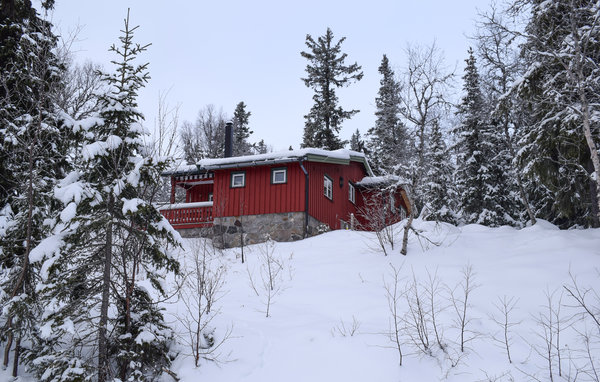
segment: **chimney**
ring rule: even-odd
[[[229,120],[226,124],[225,129],[225,151],[224,156],[225,158],[232,157],[233,151],[233,122]]]

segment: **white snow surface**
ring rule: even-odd
[[[386,176],[381,176],[365,177],[360,181],[355,184],[361,186],[371,186],[380,184],[385,183],[408,184],[409,182],[407,180],[395,175],[384,175]]]
[[[441,381],[532,381],[526,372],[541,380],[549,380],[544,360],[531,347],[543,345],[538,318],[547,312],[547,293],[553,294],[555,304],[565,285],[572,285],[571,273],[581,288],[593,288],[597,294],[600,290],[600,229],[560,230],[548,222],[538,219],[538,224],[520,230],[510,227],[489,228],[476,224],[458,227],[415,220],[415,227],[425,236],[439,244],[434,245],[410,235],[407,257],[399,254],[401,235],[389,256],[384,256],[371,233],[338,230],[293,243],[276,243],[274,254],[285,262],[282,283],[283,289],[271,306],[271,317],[265,317],[263,304],[249,284],[248,270],[257,277],[261,244],[245,247],[246,264],[241,264],[239,248],[225,250],[213,260],[213,266],[227,268],[224,286],[213,311],[221,311],[211,323],[217,342],[230,327],[232,337],[219,349],[221,364],[202,359],[197,369],[189,354],[182,320],[189,314],[181,300],[166,304],[165,318],[179,334],[175,347],[179,354],[171,367],[183,381],[284,381],[288,382]],[[463,279],[461,271],[467,266],[473,267],[476,286],[469,299],[469,335],[477,333],[476,338],[468,342],[464,354],[459,351],[454,309],[448,306],[448,291],[442,288],[435,296],[442,311],[438,321],[448,353],[458,363],[454,368],[446,355],[434,346],[431,356],[416,352],[410,345],[406,334],[402,335],[404,358],[402,367],[398,365],[398,355],[385,333],[389,331],[391,318],[383,282],[390,282],[391,265],[401,269],[400,291],[404,291],[413,274],[420,283],[427,284],[427,274],[436,274],[441,284],[454,289]],[[580,347],[579,336],[573,329],[582,330],[581,310],[574,308],[573,300],[564,293],[561,317],[575,317],[571,327],[565,324],[560,338],[564,373],[568,371],[570,356],[578,363],[582,354],[571,352]],[[495,306],[502,296],[515,297],[516,305],[509,320],[517,324],[511,328],[511,352],[513,363],[508,363],[505,351],[492,339],[501,337],[501,329],[491,318],[502,318]],[[191,271],[194,243],[203,239],[184,239],[184,249],[179,255],[184,270]],[[9,380],[11,367],[0,371],[0,380]],[[353,319],[359,325],[354,335],[350,335]],[[407,312],[407,304],[400,303],[400,313]],[[593,349],[592,356],[599,362],[600,353]],[[171,376],[163,375],[161,381],[172,381]],[[34,381],[25,375],[18,380]],[[590,380],[580,374],[578,381]],[[144,334],[144,340],[152,340]]]
[[[250,286],[248,272],[258,275],[260,244],[245,247],[246,264],[241,264],[239,248],[223,251],[214,265],[227,267],[226,282],[217,308],[222,312],[211,322],[217,342],[230,327],[232,336],[219,350],[223,364],[203,360],[197,369],[184,342],[182,319],[187,314],[183,302],[167,305],[167,320],[180,326],[175,328],[182,336],[179,345],[180,354],[171,367],[183,381],[284,381],[288,382],[323,381],[488,381],[529,381],[528,373],[547,381],[546,362],[530,347],[542,345],[537,319],[548,310],[546,293],[554,293],[555,301],[564,290],[562,286],[572,284],[569,272],[575,277],[580,287],[600,289],[600,229],[562,231],[545,221],[521,230],[510,227],[489,228],[479,225],[459,227],[415,220],[415,226],[425,236],[440,244],[436,246],[410,235],[407,257],[399,254],[401,235],[397,235],[397,244],[387,257],[378,249],[374,234],[340,230],[292,243],[276,243],[275,256],[284,260],[283,290],[271,306],[271,317],[265,317],[265,307]],[[415,352],[406,334],[402,334],[403,366],[398,365],[398,353],[388,336],[391,318],[383,282],[390,283],[391,265],[401,269],[400,291],[405,291],[413,273],[422,286],[427,283],[427,274],[437,274],[442,287],[436,296],[438,308],[443,309],[437,318],[448,355],[433,345],[432,355]],[[461,354],[458,342],[460,336],[455,324],[456,312],[449,304],[447,288],[454,288],[463,281],[462,271],[468,266],[472,266],[477,286],[469,297],[467,336],[476,335]],[[509,320],[519,323],[511,328],[511,355],[514,363],[508,363],[505,350],[491,338],[500,338],[501,330],[491,317],[501,318],[496,306],[502,296],[514,297],[517,302]],[[563,373],[568,364],[566,360],[568,349],[578,348],[578,334],[566,327],[560,337],[563,354]],[[190,266],[194,239],[185,239],[186,251],[180,260]],[[566,317],[582,311],[563,306],[561,313]],[[401,298],[400,313],[407,313],[406,299]],[[574,306],[573,300],[565,294],[562,304]],[[350,335],[354,320],[359,326],[354,335]],[[460,360],[454,368],[449,358]],[[430,342],[435,345],[435,337],[430,332]]]

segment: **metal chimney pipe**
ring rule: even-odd
[[[226,123],[225,130],[225,151],[224,156],[225,158],[232,157],[233,153],[233,124],[230,120]]]

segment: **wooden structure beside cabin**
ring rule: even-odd
[[[400,220],[409,210],[408,199],[397,178],[374,178],[364,154],[347,150],[330,151],[314,149],[303,149],[278,153],[202,160],[193,166],[184,166],[164,174],[171,177],[171,204],[162,207],[161,212],[183,236],[210,236],[222,246],[227,247],[264,241],[268,237],[278,241],[292,241],[311,236],[323,231],[347,228],[372,230],[376,228],[364,216],[373,207],[386,209],[389,217],[387,223],[391,224]],[[185,190],[185,196],[181,201],[175,200],[179,190]]]

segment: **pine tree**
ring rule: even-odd
[[[400,84],[395,78],[394,72],[390,67],[388,57],[384,55],[378,72],[382,75],[380,82],[380,87],[375,102],[377,108],[375,113],[376,117],[375,126],[368,130],[369,139],[368,142],[368,150],[371,155],[374,171],[379,174],[393,174],[398,172],[396,168],[400,165],[405,165],[409,156],[410,144],[409,137],[405,126],[400,119]]]
[[[249,155],[252,153],[252,146],[248,140],[252,132],[249,127],[249,118],[252,112],[246,111],[246,104],[243,102],[239,102],[236,107],[233,116],[234,139],[233,154],[234,156]]]
[[[120,38],[121,45],[110,47],[119,59],[113,61],[117,71],[102,77],[109,91],[100,97],[101,114],[90,120],[73,123],[73,130],[80,133],[83,141],[75,170],[65,177],[55,189],[55,195],[64,206],[56,225],[54,233],[32,258],[41,268],[40,300],[47,306],[41,325],[43,329],[34,349],[28,354],[31,371],[39,377],[53,381],[82,380],[92,377],[100,382],[115,378],[122,380],[142,380],[154,378],[169,361],[166,352],[169,335],[160,312],[148,293],[142,290],[139,281],[144,278],[158,293],[164,293],[162,282],[166,272],[178,272],[178,263],[169,253],[168,244],[174,244],[177,235],[153,205],[152,196],[158,187],[160,174],[167,164],[163,158],[146,156],[142,136],[144,132],[140,124],[143,116],[137,109],[137,92],[148,81],[147,64],[135,65],[135,59],[148,47],[133,43],[134,28],[129,27],[129,14]],[[109,314],[109,306],[117,306],[115,314]]]
[[[334,35],[329,27],[326,33],[315,41],[311,35],[306,35],[306,42],[309,52],[300,52],[309,62],[306,68],[307,77],[302,79],[307,87],[312,88],[315,92],[313,97],[314,105],[305,117],[305,126],[302,147],[314,147],[332,150],[342,148],[345,143],[337,135],[341,129],[343,121],[350,118],[360,110],[344,110],[338,103],[338,98],[335,92],[336,88],[347,86],[353,82],[358,81],[364,76],[360,66],[356,63],[349,65],[345,65],[347,54],[341,52],[341,46],[344,41],[345,37],[334,43]]]
[[[458,113],[462,118],[460,126],[456,129],[457,135],[456,149],[458,150],[456,182],[459,196],[459,207],[462,220],[466,223],[475,223],[493,226],[507,223],[507,214],[504,206],[505,190],[500,186],[504,183],[498,180],[502,172],[494,161],[497,142],[496,136],[490,126],[480,86],[480,81],[473,50],[470,47],[464,77],[464,90],[465,94],[458,108]]]
[[[598,69],[600,58],[600,27],[598,20],[600,5],[593,0],[559,0],[551,2],[531,1],[523,2],[531,15],[525,30],[527,38],[522,50],[526,66],[525,76],[517,84],[520,97],[526,102],[529,123],[521,131],[519,162],[528,179],[528,191],[534,196],[533,200],[537,215],[562,227],[569,227],[575,225],[598,226],[600,217],[600,162],[598,151],[600,144],[600,130],[597,126],[597,116],[600,112],[600,83]]]
[[[454,203],[456,199],[453,176],[454,170],[449,152],[444,141],[442,133],[438,123],[434,123],[430,137],[427,162],[429,163],[428,170],[425,175],[424,190],[424,213],[423,217],[427,220],[432,220],[456,224],[457,222]]]
[[[40,18],[30,2],[5,1],[0,8],[0,135],[2,139],[0,157],[0,219],[4,225],[0,231],[0,305],[1,337],[5,342],[3,366],[8,366],[10,356],[13,355],[13,376],[17,377],[21,353],[29,347],[35,336],[41,308],[36,299],[36,284],[38,280],[38,267],[30,262],[31,253],[47,234],[57,206],[52,200],[52,188],[68,166],[65,160],[68,143],[62,119],[54,103],[54,90],[61,84],[63,69],[54,53],[58,39],[51,33],[51,24]],[[52,7],[50,2],[43,7]]]

